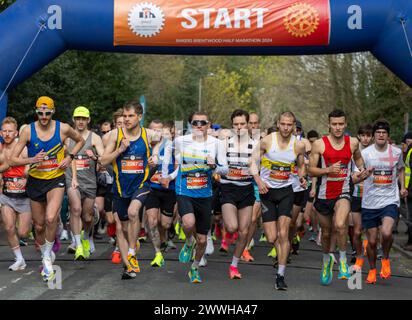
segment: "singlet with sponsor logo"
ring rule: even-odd
[[[239,186],[244,186],[249,185],[253,183],[253,176],[251,176],[249,166],[250,166],[249,162],[254,148],[257,143],[251,138],[247,135],[240,137],[236,135],[228,139],[226,151],[226,155],[228,164],[228,171],[227,175],[221,176],[220,183],[224,184],[228,184],[230,183]]]
[[[401,150],[395,146],[389,145],[385,151],[381,152],[376,149],[375,145],[372,145],[361,152],[367,169],[373,168],[371,176],[364,181],[364,189],[362,201],[362,208],[369,209],[380,209],[393,204],[400,206],[400,201],[397,175],[399,169],[404,167],[404,163]]]
[[[270,188],[277,189],[283,188],[293,184],[292,173],[294,169],[296,158],[295,148],[296,142],[296,137],[292,135],[289,141],[288,145],[285,149],[281,149],[278,144],[278,137],[277,133],[272,133],[272,144],[270,150],[262,156],[260,174],[261,178]]]
[[[207,158],[215,160],[217,167],[215,173],[227,174],[227,162],[223,143],[219,140],[211,136],[207,136],[207,140],[200,142],[193,139],[192,135],[188,135],[179,137],[175,140],[175,155],[179,168],[176,180],[176,194],[194,198],[207,198],[212,197],[212,175],[213,171],[207,162]]]
[[[55,132],[51,139],[47,141],[43,141],[39,139],[35,127],[35,123],[31,123],[30,127],[31,129],[31,133],[30,140],[27,146],[28,150],[28,157],[30,158],[35,156],[42,150],[47,154],[42,162],[30,165],[29,175],[35,178],[45,180],[50,180],[62,176],[65,172],[65,170],[58,167],[64,158],[64,147],[61,140],[60,129],[61,124],[59,121],[55,121]]]
[[[141,135],[136,141],[130,141],[129,147],[118,157],[112,162],[114,175],[113,191],[114,195],[124,198],[131,198],[135,191],[143,187],[147,181],[149,176],[149,171],[148,160],[150,156],[150,148],[148,142],[146,129],[141,127]],[[124,136],[123,130],[119,128],[116,143],[116,149],[118,149]]]
[[[155,173],[151,176],[150,181],[150,187],[154,189],[161,190],[175,190],[175,180],[171,180],[167,189],[163,187],[160,183],[160,179],[162,175],[162,164],[164,160],[165,154],[165,142],[164,142],[160,150],[159,155],[159,162],[155,170],[156,170]],[[174,172],[174,167],[175,161],[174,154],[172,154],[172,158],[168,165],[168,173],[170,174]]]
[[[92,137],[93,132],[89,132],[89,134],[82,149],[75,155],[74,162],[76,166],[78,183],[82,189],[89,189],[87,188],[96,189],[97,185],[96,167],[97,163],[91,158],[87,155],[86,150],[93,150]],[[70,166],[66,172],[66,179],[69,183],[67,184],[70,185],[72,178],[72,171]],[[74,141],[70,139],[69,142],[69,153],[73,149],[75,145]]]
[[[321,168],[326,168],[340,161],[341,165],[340,172],[336,174],[330,174],[322,176],[320,184],[318,198],[321,199],[334,199],[338,197],[342,194],[350,192],[351,164],[352,154],[350,146],[350,136],[344,136],[344,147],[340,150],[336,150],[331,144],[327,135],[322,138],[325,146],[324,152],[321,156]]]
[[[26,184],[27,182],[25,172],[25,166],[19,166],[15,167],[11,167],[3,173],[3,194],[10,197],[19,198],[23,198],[27,197],[26,190]]]

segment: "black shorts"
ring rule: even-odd
[[[294,205],[296,206],[303,207],[303,204],[305,196],[305,191],[307,190],[301,190],[303,191],[295,192],[294,193]]]
[[[291,218],[291,212],[293,208],[294,198],[294,194],[292,186],[287,187],[278,189],[269,189],[268,193],[264,194],[260,194],[261,201],[262,205],[262,217],[263,223],[277,221],[280,216],[286,216]]]
[[[195,215],[195,219],[196,233],[204,235],[208,235],[207,234],[211,228],[212,204],[212,198],[193,198],[185,196],[178,195],[176,196],[178,208],[179,215],[182,217],[187,214],[192,213]]]
[[[212,205],[213,215],[217,215],[218,216],[222,214],[221,204],[220,200],[221,196],[221,187],[220,183],[217,183],[213,188]]]
[[[66,188],[66,179],[64,174],[61,176],[53,179],[47,180],[43,179],[39,179],[29,176],[27,182],[27,194],[30,199],[37,202],[47,202],[47,193],[52,190],[58,188]]]
[[[157,210],[159,207],[162,214],[168,217],[173,217],[175,202],[176,204],[176,196],[174,190],[161,190],[152,188],[150,193],[147,198],[145,205],[146,210],[152,209],[156,208]]]
[[[351,201],[351,197],[349,193],[344,193],[334,199],[321,199],[317,198],[314,205],[315,209],[322,215],[326,216],[334,214],[334,210],[336,202],[342,199],[346,199],[350,202]]]
[[[128,213],[128,209],[130,205],[133,200],[138,200],[142,205],[141,209],[142,209],[150,192],[150,188],[148,186],[144,186],[136,191],[131,198],[122,198],[116,195],[113,196],[113,210],[118,216],[121,221],[127,221],[129,220]]]
[[[361,210],[362,198],[360,197],[353,196],[351,200],[351,212],[356,212],[361,213]]]
[[[104,199],[104,208],[105,212],[112,212],[113,210],[113,197],[112,184],[105,185],[107,186],[98,185],[97,190],[97,196],[95,197],[103,197]]]
[[[238,209],[242,209],[248,207],[253,207],[255,200],[253,184],[250,184],[246,186],[239,186],[232,184],[221,184],[221,194],[220,199],[221,205],[228,204],[226,203],[233,204]]]

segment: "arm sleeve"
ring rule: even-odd
[[[174,153],[173,142],[171,141],[167,141],[165,147],[164,158],[162,164],[162,177],[170,177],[168,167],[169,169],[169,164],[171,163],[172,159],[173,151]]]
[[[229,169],[227,160],[225,146],[222,141],[218,140],[217,141],[217,166],[215,172],[216,173],[220,175],[225,175],[227,174]]]

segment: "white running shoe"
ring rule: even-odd
[[[213,241],[211,236],[207,236],[207,245],[205,253],[207,255],[212,255],[214,252],[214,248]]]
[[[67,230],[63,229],[60,236],[60,240],[62,241],[69,240],[69,235]]]
[[[167,249],[176,249],[176,245],[174,244],[172,240],[168,240],[167,245]]]
[[[200,262],[199,263],[199,267],[206,267],[207,265],[207,260],[205,256],[206,255],[203,255]]]
[[[44,282],[50,281],[53,280],[55,275],[54,274],[52,258],[48,257],[44,257],[42,261],[43,267],[41,273]]]
[[[91,237],[90,239],[89,237],[90,248],[89,252],[91,253],[89,254],[93,254],[96,250],[95,247],[94,242]]]
[[[12,271],[20,271],[25,270],[26,266],[25,260],[24,259],[22,260],[16,260],[16,262],[10,266],[9,265],[9,270]]]

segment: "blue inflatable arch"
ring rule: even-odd
[[[7,92],[39,70],[65,51],[70,49],[112,52],[206,55],[283,55],[329,54],[369,51],[408,85],[412,86],[412,0],[281,0],[249,1],[249,5],[255,9],[243,11],[249,0],[230,1],[226,0],[168,0],[18,0],[0,15],[0,119],[5,116],[7,109]],[[325,10],[321,16],[308,17],[314,27],[305,34],[299,34],[298,30],[293,33],[293,26],[286,28],[290,35],[294,35],[297,40],[296,44],[283,41],[261,45],[251,43],[234,45],[227,42],[217,42],[211,46],[201,44],[211,42],[199,42],[195,44],[190,40],[184,45],[174,45],[169,42],[150,42],[158,36],[163,37],[166,28],[174,29],[179,23],[189,29],[202,26],[200,20],[196,21],[195,13],[203,13],[203,28],[215,29],[217,35],[225,27],[237,33],[241,31],[241,26],[247,27],[254,24],[259,32],[263,26],[263,14],[269,14],[267,8],[259,12],[259,6],[279,5],[279,3],[298,6],[304,15],[307,8],[323,6]],[[136,37],[136,44],[129,45],[120,38],[116,41],[116,6],[129,5],[132,3],[135,10],[135,27],[131,29]],[[328,31],[323,30],[324,40],[317,40],[311,44],[310,36],[320,24]],[[142,17],[157,19],[150,29],[145,29],[137,20]],[[172,18],[168,12],[168,3],[181,5],[182,11]],[[189,9],[206,3],[216,8],[206,14],[204,10]],[[221,8],[229,4],[242,7],[236,12]],[[278,27],[265,30],[267,38],[269,31],[278,34]],[[215,12],[218,16],[213,23],[210,12]],[[258,17],[254,20],[248,20],[249,15],[254,13]],[[235,15],[241,22],[229,21]],[[283,17],[280,23],[287,27],[286,21]],[[308,43],[299,45],[302,39]],[[144,7],[151,9],[144,13]],[[149,41],[147,46],[144,41]]]

